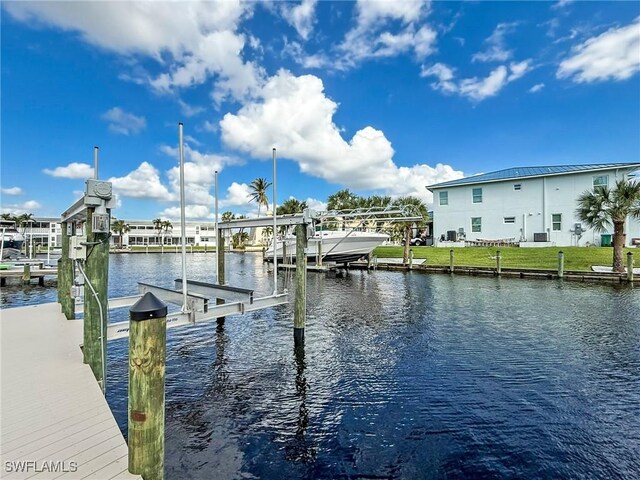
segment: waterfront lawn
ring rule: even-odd
[[[454,248],[454,264],[460,266],[489,267],[496,267],[496,251],[500,250],[502,258],[502,266],[508,268],[558,270],[558,252],[563,251],[565,255],[565,270],[580,271],[591,271],[591,266],[597,265],[606,266],[612,266],[613,251],[611,247],[555,247],[533,248],[505,247],[467,247],[463,248]],[[426,247],[412,247],[415,259],[426,259],[426,264],[430,265],[449,266],[449,254],[450,248]],[[380,258],[402,258],[404,247],[400,246],[382,246],[375,249],[373,253]],[[640,250],[633,248],[625,248],[624,253],[626,263],[626,252],[633,252],[636,264],[640,263]]]

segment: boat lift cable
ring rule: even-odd
[[[100,336],[101,346],[102,374],[103,379],[102,384],[102,392],[106,397],[106,387],[107,379],[105,351],[106,351],[104,334],[105,330],[105,321],[103,313],[103,307],[99,297],[95,289],[90,281],[81,265],[80,260],[76,260],[76,265],[93,295],[98,305],[100,314],[100,322],[101,334]]]

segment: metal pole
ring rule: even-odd
[[[183,123],[179,122],[179,146],[180,168],[180,193],[181,215],[181,227],[182,259],[183,299],[182,312],[188,312],[187,293],[186,255],[186,234],[185,211],[184,171],[184,159],[183,136]]]
[[[217,169],[214,173],[214,227],[216,235],[216,242],[218,245],[218,237],[219,233],[218,226],[218,173]],[[219,250],[216,245],[216,259],[215,264],[216,280],[220,285],[218,275]]]
[[[98,156],[99,148],[98,146],[94,146],[94,177],[97,181],[98,177]]]
[[[277,295],[277,258],[276,253],[277,241],[277,225],[276,212],[277,208],[276,195],[276,149],[275,146],[272,150],[273,170],[273,186],[272,184],[273,192],[273,268],[273,276],[274,286],[273,295]],[[284,256],[283,261],[284,263]]]

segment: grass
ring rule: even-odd
[[[502,266],[508,268],[558,270],[558,252],[563,250],[565,258],[565,269],[576,271],[591,271],[591,265],[611,266],[613,258],[613,249],[609,247],[556,247],[534,248],[504,247],[467,247],[454,249],[454,264],[459,266],[492,267],[496,265],[496,251],[500,250],[502,259]],[[449,266],[449,248],[423,247],[412,247],[415,259],[426,259],[427,265]],[[404,247],[400,246],[380,246],[373,251],[380,258],[402,258]],[[636,249],[624,248],[625,262],[627,252],[635,253],[635,262],[640,264],[640,252]]]

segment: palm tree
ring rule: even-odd
[[[358,196],[347,189],[343,189],[333,194],[328,197],[327,206],[328,210],[342,210],[353,209],[358,207]]]
[[[163,233],[162,238],[162,245],[164,245],[164,235],[172,231],[173,227],[172,223],[168,220],[163,220],[161,226],[162,224],[162,229]]]
[[[260,210],[261,204],[268,208],[268,198],[266,194],[267,190],[271,184],[264,178],[260,177],[252,181],[249,187],[252,190],[249,196],[251,201],[256,201],[258,204],[258,218],[260,215]]]
[[[161,218],[157,218],[152,221],[158,237],[160,237],[163,229],[162,221],[163,222]]]
[[[235,218],[235,214],[229,211],[225,211],[227,212],[223,212],[221,216],[221,221],[223,222],[227,222]]]
[[[123,244],[123,234],[130,231],[130,225],[123,220],[115,219],[111,224],[111,230],[117,235],[119,235],[119,248],[122,248]]]
[[[394,203],[394,205],[400,208],[404,207],[407,211],[409,213],[413,215],[422,217],[422,220],[416,222],[419,229],[428,221],[428,210],[423,201],[416,197],[413,196],[399,197]],[[408,263],[409,257],[410,244],[412,227],[412,222],[406,222],[404,228],[404,244],[403,263]]]
[[[280,215],[301,213],[308,207],[306,201],[300,201],[293,197],[290,197],[281,205],[277,207],[277,214]]]
[[[607,187],[598,187],[591,191],[586,191],[577,198],[578,206],[576,213],[579,219],[598,232],[603,231],[613,223],[613,272],[624,272],[623,252],[624,244],[624,234],[626,218],[640,219],[640,182],[622,179],[617,181],[614,190]]]

